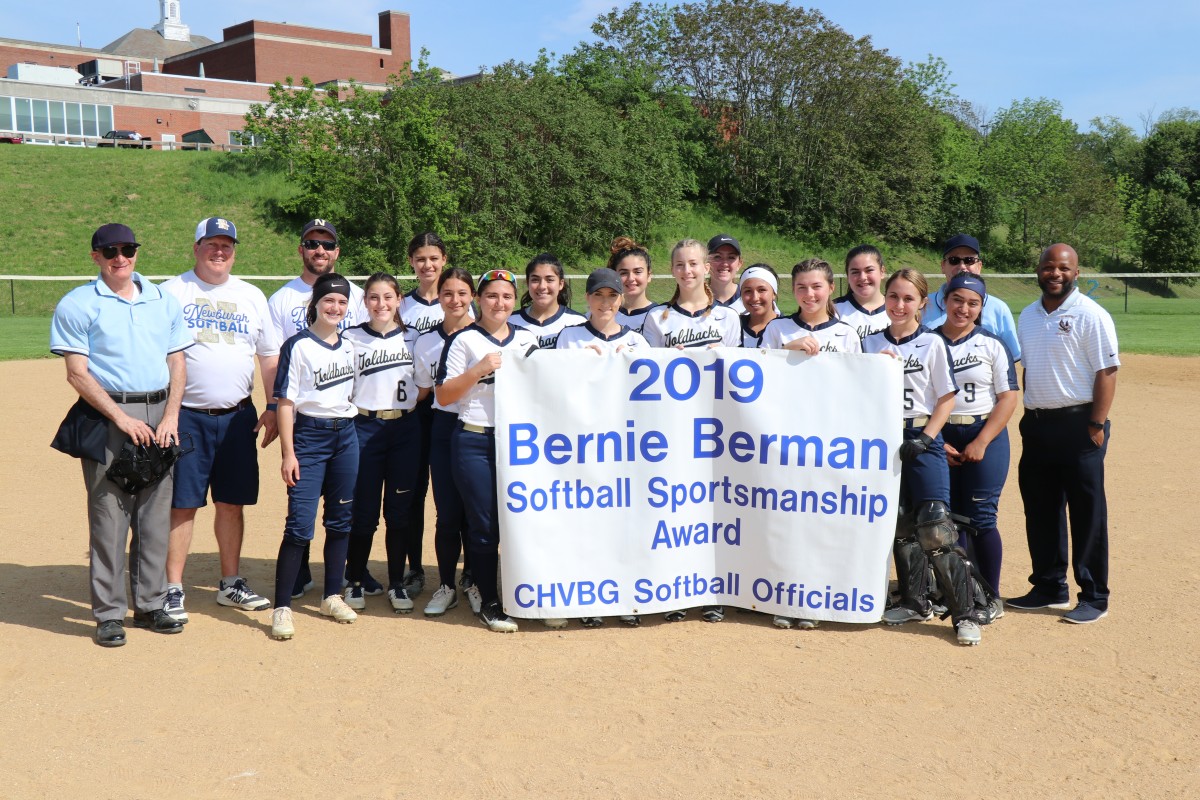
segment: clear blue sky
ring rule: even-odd
[[[905,61],[922,60],[932,53],[946,60],[959,95],[994,113],[1020,98],[1046,96],[1062,102],[1065,114],[1085,128],[1092,117],[1114,115],[1142,133],[1141,116],[1183,106],[1200,109],[1200,61],[1194,57],[1194,36],[1200,29],[1200,4],[1190,0],[1006,0],[1002,2],[953,2],[946,0],[826,0],[809,5],[854,36],[870,35],[874,44]],[[295,23],[377,35],[377,13],[389,7],[411,13],[414,56],[421,46],[430,50],[432,63],[461,75],[510,59],[533,60],[541,47],[562,54],[590,35],[589,25],[596,16],[624,0],[337,0],[181,0],[183,19],[194,31],[220,41],[222,28],[251,18]],[[1,1],[0,36],[66,44],[75,44],[78,22],[84,46],[101,47],[134,27],[151,27],[158,19],[158,0],[33,2]]]

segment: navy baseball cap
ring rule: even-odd
[[[726,234],[718,234],[710,239],[708,243],[708,252],[711,254],[716,252],[722,245],[729,245],[736,251],[739,256],[741,255],[740,243],[734,238]]]
[[[116,223],[109,223],[102,226],[95,231],[91,240],[91,249],[96,250],[108,246],[123,244],[131,244],[140,246],[136,239],[132,230],[127,225]]]
[[[952,292],[958,289],[965,289],[977,293],[984,302],[986,302],[987,294],[985,281],[980,277],[964,271],[957,274],[946,283],[945,292],[947,296]]]
[[[227,237],[238,243],[236,228],[232,222],[226,219],[218,217],[211,217],[203,220],[197,225],[194,239],[197,243],[204,239],[220,236]]]
[[[317,218],[310,221],[303,226],[301,233],[301,239],[303,239],[311,232],[315,230],[325,232],[332,236],[336,243],[338,236],[335,227],[325,219]]]
[[[980,247],[977,239],[969,235],[960,233],[953,236],[944,242],[943,251],[943,257],[952,250],[959,247],[966,247],[972,249],[976,254],[980,254]]]
[[[601,268],[592,272],[588,277],[586,285],[586,293],[591,294],[601,289],[606,288],[614,290],[619,295],[623,293],[623,288],[618,273],[611,269],[607,268]]]

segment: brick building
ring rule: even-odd
[[[103,48],[95,49],[0,38],[0,90],[0,133],[21,133],[31,142],[87,144],[111,129],[134,129],[155,142],[183,142],[183,134],[201,129],[218,145],[235,144],[251,104],[267,102],[271,83],[306,77],[319,84],[350,80],[365,84],[382,84],[390,75],[402,73],[411,58],[409,14],[391,10],[379,13],[378,46],[374,46],[371,35],[252,20],[225,28],[221,43],[192,34],[182,19],[181,0],[160,0],[160,21],[155,27],[134,29]],[[47,68],[62,68],[61,75]]]

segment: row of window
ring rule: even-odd
[[[70,102],[39,100],[0,96],[0,130],[34,133],[87,136],[97,137],[113,128],[113,106]]]

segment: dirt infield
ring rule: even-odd
[[[78,463],[46,447],[73,396],[58,360],[0,364],[11,428],[0,472],[0,711],[6,743],[0,750],[0,798],[380,797],[903,798],[913,797],[1164,798],[1200,797],[1200,642],[1190,605],[1200,587],[1200,541],[1183,500],[1195,481],[1200,425],[1194,412],[1200,360],[1128,355],[1121,369],[1108,464],[1113,596],[1110,617],[1090,627],[1060,624],[1055,613],[1012,612],[986,629],[980,648],[958,648],[948,622],[892,628],[827,624],[813,632],[775,630],[763,616],[733,613],[724,624],[685,623],[551,631],[531,621],[516,635],[490,634],[471,617],[466,602],[439,621],[413,616],[395,616],[382,598],[372,598],[355,626],[338,626],[317,616],[313,592],[297,606],[297,639],[283,644],[269,639],[269,612],[245,613],[215,605],[218,570],[209,509],[201,512],[186,580],[191,620],[183,635],[166,637],[131,628],[125,648],[105,650],[92,643],[84,501]],[[263,593],[270,592],[285,500],[275,446],[263,458],[263,502],[248,511],[243,574]],[[1007,549],[1002,594],[1024,593],[1029,564],[1014,468],[1020,445],[1013,421],[1014,467],[1000,511]],[[433,563],[432,526],[428,528],[425,562]]]

